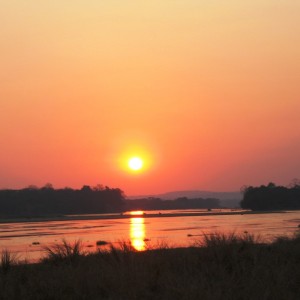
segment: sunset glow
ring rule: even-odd
[[[142,211],[132,211],[131,210],[130,215],[134,216],[138,216],[143,215],[144,212]]]
[[[56,188],[103,185],[122,189],[126,195],[153,195],[170,191],[184,190],[239,191],[241,186],[267,184],[271,181],[281,185],[288,185],[293,178],[299,178],[300,162],[300,84],[300,1],[290,0],[283,1],[265,0],[242,1],[238,0],[218,1],[174,1],[106,0],[100,1],[28,0],[24,1],[2,1],[0,13],[1,42],[0,69],[0,188],[21,188],[31,185],[42,186],[49,182]]]
[[[143,160],[141,158],[137,157],[135,157],[131,158],[128,162],[128,164],[129,168],[135,171],[139,171],[138,170],[142,169],[143,165]]]

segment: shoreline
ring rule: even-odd
[[[12,218],[4,219],[0,218],[0,224],[15,223],[45,222],[71,221],[90,220],[124,219],[139,218],[149,218],[180,217],[203,216],[208,216],[231,215],[266,214],[279,213],[287,213],[287,211],[231,211],[229,212],[222,211],[218,212],[198,212],[176,213],[165,213],[161,212],[155,213],[146,213],[137,215],[123,214],[107,214],[99,215],[101,214],[93,215],[67,215],[57,216],[49,217],[51,216],[39,217],[28,217]]]

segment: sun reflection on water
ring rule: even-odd
[[[138,251],[142,251],[145,250],[145,229],[144,218],[140,217],[135,217],[130,219],[130,237],[132,246]]]

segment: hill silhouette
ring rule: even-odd
[[[220,200],[219,203],[220,207],[227,207],[231,208],[240,207],[240,203],[243,196],[241,192],[214,192],[210,191],[192,190],[186,190],[182,191],[173,191],[160,194],[142,195],[128,196],[127,199],[133,199],[158,198],[164,200],[174,200],[180,198],[184,198],[193,199],[197,198],[208,199],[216,199]]]

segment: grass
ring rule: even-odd
[[[200,246],[207,247],[214,247],[239,245],[248,244],[252,245],[252,244],[261,242],[260,241],[260,237],[259,236],[255,236],[247,233],[241,234],[237,234],[233,232],[227,234],[216,232],[218,233],[209,234],[205,234],[203,235],[203,239],[204,240],[200,241]]]
[[[1,251],[0,262],[0,269],[4,274],[8,272],[12,267],[13,265],[17,264],[18,259],[16,254],[13,254],[6,249],[5,249]]]
[[[285,299],[289,300],[300,299],[300,235],[292,238],[281,237],[269,245],[261,243],[253,235],[222,234],[204,235],[204,241],[187,248],[168,248],[167,245],[142,252],[135,251],[130,243],[121,242],[119,246],[110,246],[110,250],[99,250],[92,254],[84,253],[78,241],[70,244],[65,241],[58,245],[54,245],[46,253],[47,257],[39,264],[30,264],[14,265],[5,273],[0,274],[0,299],[117,299],[184,299],[188,300],[199,299],[246,299]]]
[[[71,264],[76,262],[84,256],[85,256],[85,251],[84,253],[82,243],[80,240],[74,241],[73,245],[64,239],[63,239],[61,244],[55,244],[51,246],[47,246],[43,247],[43,249],[46,253],[46,258],[45,256],[42,260],[43,263],[50,263],[54,264],[63,263],[71,263]]]

